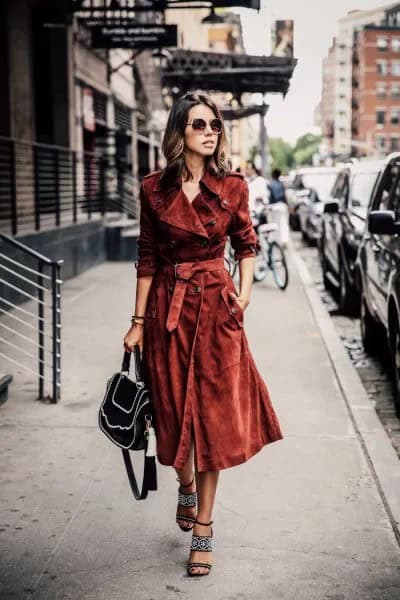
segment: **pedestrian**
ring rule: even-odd
[[[256,211],[259,203],[268,204],[267,182],[255,165],[253,161],[247,161],[245,169],[246,179],[249,189],[249,207],[251,212]]]
[[[212,564],[212,514],[220,471],[245,462],[267,445],[283,437],[266,385],[256,367],[244,330],[244,313],[250,301],[255,256],[258,244],[248,210],[248,187],[242,175],[230,170],[225,153],[226,135],[220,111],[211,98],[203,93],[190,92],[178,99],[170,111],[162,145],[166,161],[165,169],[147,174],[140,187],[140,234],[138,242],[137,282],[135,309],[131,327],[124,338],[125,349],[130,352],[136,344],[142,351],[144,373],[153,399],[157,440],[157,456],[160,464],[174,467],[179,483],[176,522],[183,531],[193,531],[187,570],[189,576],[209,575]],[[241,262],[239,294],[224,263],[226,235],[230,236],[236,259]]]
[[[271,179],[268,185],[270,193],[269,203],[272,209],[271,214],[273,221],[278,225],[278,240],[284,248],[286,247],[289,241],[289,215],[288,206],[284,184],[280,180],[281,173],[280,169],[277,168],[272,171]]]

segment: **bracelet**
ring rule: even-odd
[[[144,323],[144,318],[143,316],[133,315],[131,317],[131,323],[132,325],[135,324],[143,325]]]

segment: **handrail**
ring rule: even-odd
[[[4,233],[0,233],[0,237],[14,246],[22,250],[26,253],[35,258],[48,265],[61,264],[65,261],[63,259],[59,259],[55,261],[45,256],[16,239],[11,237]]]
[[[3,329],[31,343],[37,350],[37,355],[26,350],[26,342],[21,346],[17,344],[18,337],[12,341],[0,336],[0,341],[5,345],[16,350],[23,355],[37,360],[38,367],[37,371],[8,354],[6,348],[0,355],[9,361],[38,376],[39,398],[44,399],[45,383],[51,381],[52,387],[51,402],[55,403],[60,399],[61,391],[61,285],[63,281],[59,276],[64,259],[53,260],[7,234],[0,233],[0,241],[16,252],[22,252],[25,259],[37,261],[37,270],[30,268],[14,256],[9,257],[0,251],[0,255],[20,269],[24,269],[32,274],[31,279],[5,266],[0,264],[0,268],[11,278],[22,280],[16,285],[0,276],[0,283],[4,290],[8,290],[9,298],[5,298],[6,294],[0,295],[0,301],[10,308],[6,310],[0,306],[0,311],[5,315],[10,314],[15,320],[32,329],[32,324],[25,319],[33,317],[37,320],[36,330],[38,338],[37,342],[22,333],[15,328],[4,323],[0,323]],[[12,301],[14,297],[10,290],[37,303],[37,314],[22,308]],[[51,355],[52,378],[45,376],[45,369],[47,365],[47,355]],[[46,309],[51,312],[51,325],[48,334],[46,330],[48,320],[46,316]],[[26,292],[26,285],[32,286],[36,290],[37,296]],[[9,310],[16,310],[25,315],[24,319],[12,314]],[[45,268],[50,269],[50,276],[44,273]],[[45,299],[46,292],[51,294],[50,300]],[[50,284],[50,288],[46,288],[45,279]]]

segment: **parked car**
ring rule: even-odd
[[[292,229],[302,231],[303,239],[310,241],[318,239],[320,232],[320,225],[323,205],[329,197],[337,172],[337,168],[333,167],[311,167],[299,169],[296,173],[291,191],[288,195],[289,215],[289,221]]]
[[[378,346],[381,332],[385,332],[385,338],[389,352],[391,370],[393,375],[396,412],[400,418],[400,153],[393,153],[386,158],[377,180],[368,209],[366,230],[362,239],[356,264],[361,288],[361,334],[366,351],[375,352]]]
[[[332,198],[325,204],[322,217],[322,229],[319,244],[320,259],[324,283],[327,288],[333,286],[339,291],[339,305],[341,312],[349,314],[357,314],[360,306],[359,293],[356,282],[356,260],[358,251],[365,228],[368,204],[379,174],[383,164],[383,160],[366,160],[347,165],[339,171],[331,194]]]

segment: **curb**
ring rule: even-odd
[[[400,462],[394,449],[369,399],[361,380],[346,351],[330,317],[316,289],[307,267],[304,261],[292,246],[292,254],[300,279],[308,300],[312,313],[317,324],[350,417],[375,481],[393,529],[397,541],[400,546]]]

